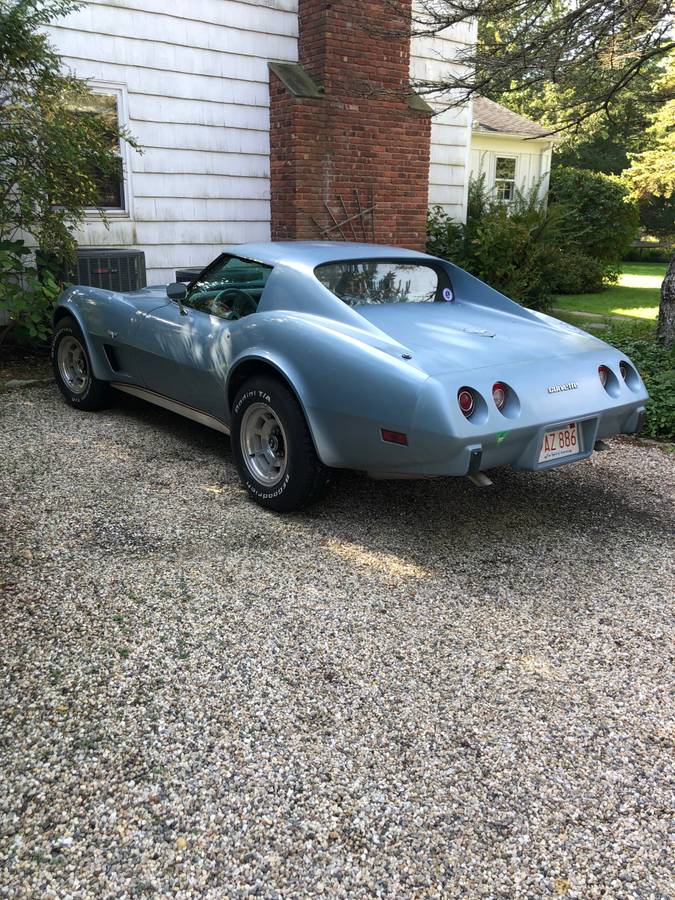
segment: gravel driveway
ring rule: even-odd
[[[5,897],[497,897],[663,898],[675,895],[668,841],[673,809],[673,453],[621,439],[589,461],[540,475],[502,471],[492,489],[477,489],[465,480],[380,484],[358,475],[345,476],[325,504],[302,514],[279,518],[251,504],[238,484],[226,438],[127,397],[104,414],[75,413],[46,385],[0,394],[1,601],[0,606],[0,896]]]

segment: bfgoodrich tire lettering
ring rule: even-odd
[[[281,381],[262,376],[253,378],[244,383],[236,395],[232,409],[232,451],[241,481],[252,498],[262,506],[281,512],[299,509],[319,499],[324,493],[328,483],[328,471],[318,458],[303,412],[292,392]]]
[[[81,330],[73,317],[67,316],[59,321],[55,329],[51,350],[52,362],[56,383],[67,402],[75,408],[88,411],[98,410],[106,406],[109,400],[109,386],[107,382],[97,379],[93,374],[91,362]]]

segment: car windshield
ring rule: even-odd
[[[439,278],[436,269],[430,265],[384,260],[334,262],[318,266],[315,270],[315,275],[322,284],[343,301],[351,306],[379,304],[432,302],[438,298]]]

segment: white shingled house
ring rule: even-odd
[[[114,117],[136,137],[144,153],[121,147],[124,175],[120,185],[102,184],[101,198],[110,222],[107,228],[93,209],[77,237],[81,248],[144,251],[148,283],[173,281],[176,269],[206,265],[227,244],[271,238],[270,64],[298,62],[298,0],[176,0],[168,6],[163,0],[89,0],[78,10],[47,29],[67,68],[88,81],[96,95],[99,114]],[[549,171],[551,143],[537,126],[483,99],[476,102],[473,117],[471,107],[445,111],[442,96],[431,102],[432,110],[427,203],[441,206],[456,219],[465,219],[469,172],[487,171],[489,184],[506,200],[515,185],[528,185]],[[455,63],[456,50],[475,41],[475,26],[458,26],[438,36],[413,39],[409,48],[410,80],[439,80]],[[312,4],[306,0],[301,15],[312,15]],[[368,55],[367,41],[360,50]]]

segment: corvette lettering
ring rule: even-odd
[[[578,389],[578,383],[574,382],[570,382],[565,384],[559,385],[549,386],[546,391],[551,394],[573,390]]]

